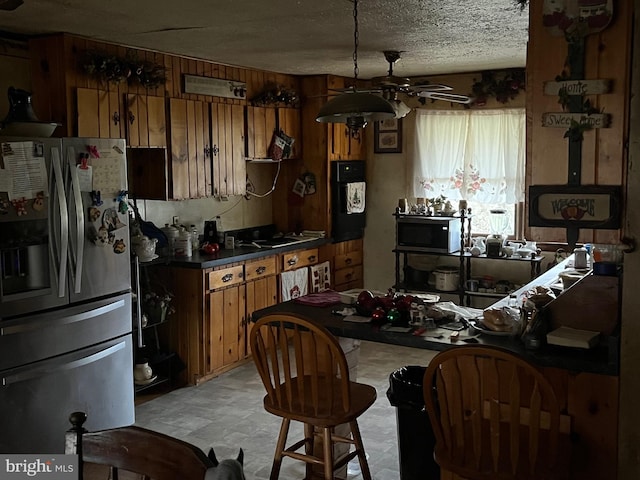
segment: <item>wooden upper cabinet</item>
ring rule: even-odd
[[[160,96],[156,96],[136,94],[127,94],[125,99],[126,107],[126,118],[123,119],[126,125],[127,140],[128,146],[141,147],[166,147],[167,143],[166,138],[166,127],[165,98]]]
[[[244,195],[246,191],[245,129],[245,123],[244,106],[240,105],[218,104],[211,104],[210,108],[211,114],[211,131],[213,160],[212,162],[213,194],[216,198],[232,195]]]
[[[103,138],[124,138],[122,111],[122,106],[120,101],[120,97],[117,91],[112,91],[84,88],[76,88],[77,129],[76,135],[80,137]]]
[[[170,135],[171,151],[170,155],[172,176],[171,189],[171,197],[176,200],[191,198],[200,198],[212,195],[211,145],[210,129],[209,104],[204,102],[172,98],[169,102]]]

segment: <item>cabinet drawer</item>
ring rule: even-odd
[[[334,268],[337,270],[344,268],[351,267],[362,264],[362,251],[354,251],[344,254],[336,255],[334,261]]]
[[[292,270],[317,263],[318,259],[318,248],[291,252],[282,255],[283,264],[282,265],[282,270],[287,271]]]
[[[337,285],[357,281],[361,281],[362,279],[363,270],[361,265],[350,268],[345,268],[335,271],[335,279],[334,283]]]
[[[244,281],[244,267],[241,265],[238,266],[230,267],[224,269],[213,271],[208,274],[208,289],[211,290],[235,285]]]
[[[249,262],[245,264],[245,280],[247,281],[275,274],[276,272],[276,257],[272,256]]]

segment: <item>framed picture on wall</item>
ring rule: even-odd
[[[391,118],[386,120],[376,121],[374,124],[374,153],[402,153],[402,119]]]

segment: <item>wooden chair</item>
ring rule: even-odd
[[[434,431],[436,442],[434,456],[440,467],[468,480],[536,480],[568,478],[570,455],[569,437],[570,417],[562,415],[552,386],[538,370],[519,356],[497,348],[473,346],[462,346],[449,349],[435,356],[426,370],[423,384],[425,404]]]
[[[274,480],[278,478],[283,457],[288,457],[306,462],[306,478],[311,479],[314,465],[321,466],[325,480],[334,479],[334,471],[342,467],[357,455],[364,480],[371,479],[357,420],[376,400],[376,390],[371,386],[350,381],[348,365],[344,353],[335,337],[323,327],[295,315],[267,315],[257,321],[252,330],[250,338],[253,359],[267,392],[263,401],[265,410],[282,418],[270,479]],[[304,426],[304,438],[286,447],[287,437],[291,420],[302,422]],[[341,455],[334,455],[333,447],[336,442],[349,445],[347,452]],[[348,425],[348,432],[342,436],[337,432],[334,427]],[[313,446],[317,437],[318,447]],[[304,453],[298,451],[304,445]],[[351,451],[351,444],[356,448]]]
[[[93,432],[87,432],[82,426],[87,418],[85,412],[75,412],[70,415],[71,429],[67,431],[65,441],[65,454],[79,454],[79,480],[89,476],[95,476],[96,469],[90,470],[94,475],[85,474],[85,464],[105,466],[109,469],[109,479],[118,480],[120,472],[124,478],[138,478],[160,480],[205,479],[207,472],[215,471],[212,461],[197,447],[181,440],[143,428],[131,426]]]

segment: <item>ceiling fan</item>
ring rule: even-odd
[[[357,91],[363,93],[368,93],[381,94],[383,98],[391,103],[396,113],[396,118],[401,118],[408,114],[411,109],[403,102],[398,98],[398,94],[434,100],[439,100],[463,104],[470,104],[472,100],[471,96],[452,93],[453,88],[447,85],[431,83],[423,80],[413,82],[410,78],[395,76],[393,70],[393,66],[401,57],[401,52],[394,50],[387,50],[383,52],[385,58],[389,65],[388,73],[384,76],[371,78],[371,87],[362,89],[358,88]],[[353,86],[337,90],[343,93],[353,92],[356,90]]]

